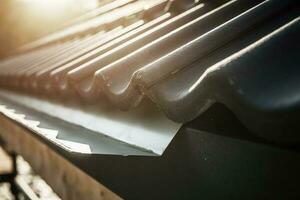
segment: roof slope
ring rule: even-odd
[[[299,34],[299,2],[291,0],[268,0],[264,1],[254,0],[208,1],[201,3],[186,3],[179,8],[170,6],[168,1],[146,1],[128,2],[127,9],[132,8],[129,16],[128,12],[109,12],[104,14],[106,18],[114,26],[106,27],[94,34],[34,49],[4,60],[0,65],[0,82],[1,86],[32,94],[45,95],[52,99],[57,97],[82,99],[84,103],[91,104],[99,102],[99,98],[107,97],[113,105],[123,110],[128,110],[138,106],[144,97],[149,97],[171,119],[178,122],[184,122],[194,119],[216,101],[224,103],[232,109],[248,127],[257,132],[261,131],[262,125],[251,118],[268,115],[268,108],[274,112],[283,108],[287,100],[274,92],[268,84],[280,84],[275,80],[281,80],[281,87],[286,87],[287,82],[297,81],[292,74],[286,75],[294,79],[281,79],[279,74],[293,69],[294,64],[299,64],[299,59],[295,52],[299,52],[298,44],[291,47],[291,43],[300,43],[295,35]],[[274,68],[274,79],[261,82],[265,87],[259,86],[260,81],[269,76],[268,71],[264,71],[266,63]],[[294,90],[285,90],[286,95],[293,95],[291,104],[298,105],[299,97]],[[266,94],[279,98],[277,103],[267,100]],[[95,20],[96,26],[103,26],[102,21]],[[271,130],[264,128],[263,132]],[[247,113],[243,113],[245,106]],[[281,51],[287,52],[285,56]],[[282,68],[283,63],[287,68]],[[153,12],[145,12],[152,9]]]

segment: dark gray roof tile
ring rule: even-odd
[[[4,87],[14,88],[27,93],[48,95],[50,99],[58,97],[82,99],[86,104],[97,103],[99,98],[108,98],[113,105],[123,110],[128,110],[138,106],[141,100],[145,97],[149,98],[174,121],[185,122],[195,118],[216,101],[226,103],[247,124],[244,119],[249,119],[241,113],[239,106],[248,101],[241,93],[245,92],[245,88],[234,91],[227,81],[239,81],[242,87],[247,85],[243,80],[245,66],[251,65],[262,70],[264,61],[263,56],[268,57],[267,63],[277,68],[279,62],[287,61],[286,65],[292,65],[285,58],[273,53],[277,56],[270,60],[273,51],[280,48],[277,43],[284,47],[289,43],[292,32],[298,31],[299,19],[295,19],[299,14],[299,2],[292,0],[257,0],[207,1],[200,3],[176,1],[171,5],[166,1],[157,1],[150,3],[150,12],[142,6],[144,1],[133,2],[110,13],[102,14],[114,25],[104,27],[100,32],[77,38],[58,44],[50,44],[4,60],[0,64],[0,84]],[[294,48],[284,48],[290,55],[294,55],[298,49],[296,44]],[[134,19],[128,19],[129,14],[124,12],[125,8],[130,10],[134,15]],[[294,63],[298,63],[297,57],[292,57]],[[261,103],[258,98],[253,103]],[[144,15],[135,15],[141,11]],[[107,18],[111,14],[112,20]]]

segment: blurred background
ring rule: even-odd
[[[17,47],[39,38],[56,30],[63,26],[77,17],[87,12],[100,6],[106,0],[1,0],[0,7],[0,57],[2,57]]]
[[[61,28],[79,16],[102,5],[106,0],[0,0],[0,59],[19,46],[28,43],[57,30]],[[19,172],[24,179],[41,199],[59,200],[58,196],[55,195],[52,190],[39,176],[35,175],[28,164],[20,156],[18,159]],[[0,147],[0,173],[4,173],[11,170],[11,161],[2,149]],[[9,184],[3,182],[0,186],[0,200],[12,200],[14,199],[9,189]]]

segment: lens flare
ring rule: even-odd
[[[63,16],[69,15],[85,12],[92,9],[96,8],[99,4],[98,0],[19,0],[25,6],[28,13],[28,15],[37,16],[35,17],[57,18]]]

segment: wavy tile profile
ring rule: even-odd
[[[83,104],[97,104],[100,98],[106,97],[114,106],[126,111],[138,106],[144,97],[151,99],[171,120],[178,122],[186,122],[194,119],[216,102],[224,103],[234,112],[247,127],[262,136],[270,138],[270,126],[282,125],[280,129],[295,125],[294,119],[286,116],[298,116],[294,111],[290,111],[289,106],[299,107],[300,95],[291,89],[284,90],[282,95],[292,97],[291,102],[276,93],[274,88],[288,88],[287,83],[296,85],[300,82],[292,72],[300,71],[294,67],[300,63],[298,52],[300,52],[299,45],[290,44],[299,44],[300,24],[299,17],[300,11],[299,2],[294,0],[242,0],[188,1],[178,1],[156,0],[154,1],[123,1],[117,7],[105,5],[109,8],[90,20],[77,22],[68,28],[73,34],[59,33],[69,40],[51,42],[49,38],[27,45],[25,49],[1,61],[0,66],[0,83],[2,87],[34,95],[42,95],[52,98],[81,99]],[[292,134],[287,141],[299,141],[299,137]],[[74,33],[84,35],[84,37],[73,37]],[[273,79],[264,78],[269,76],[270,70],[273,75]],[[288,74],[286,80],[279,75]],[[274,140],[281,140],[278,134]]]

